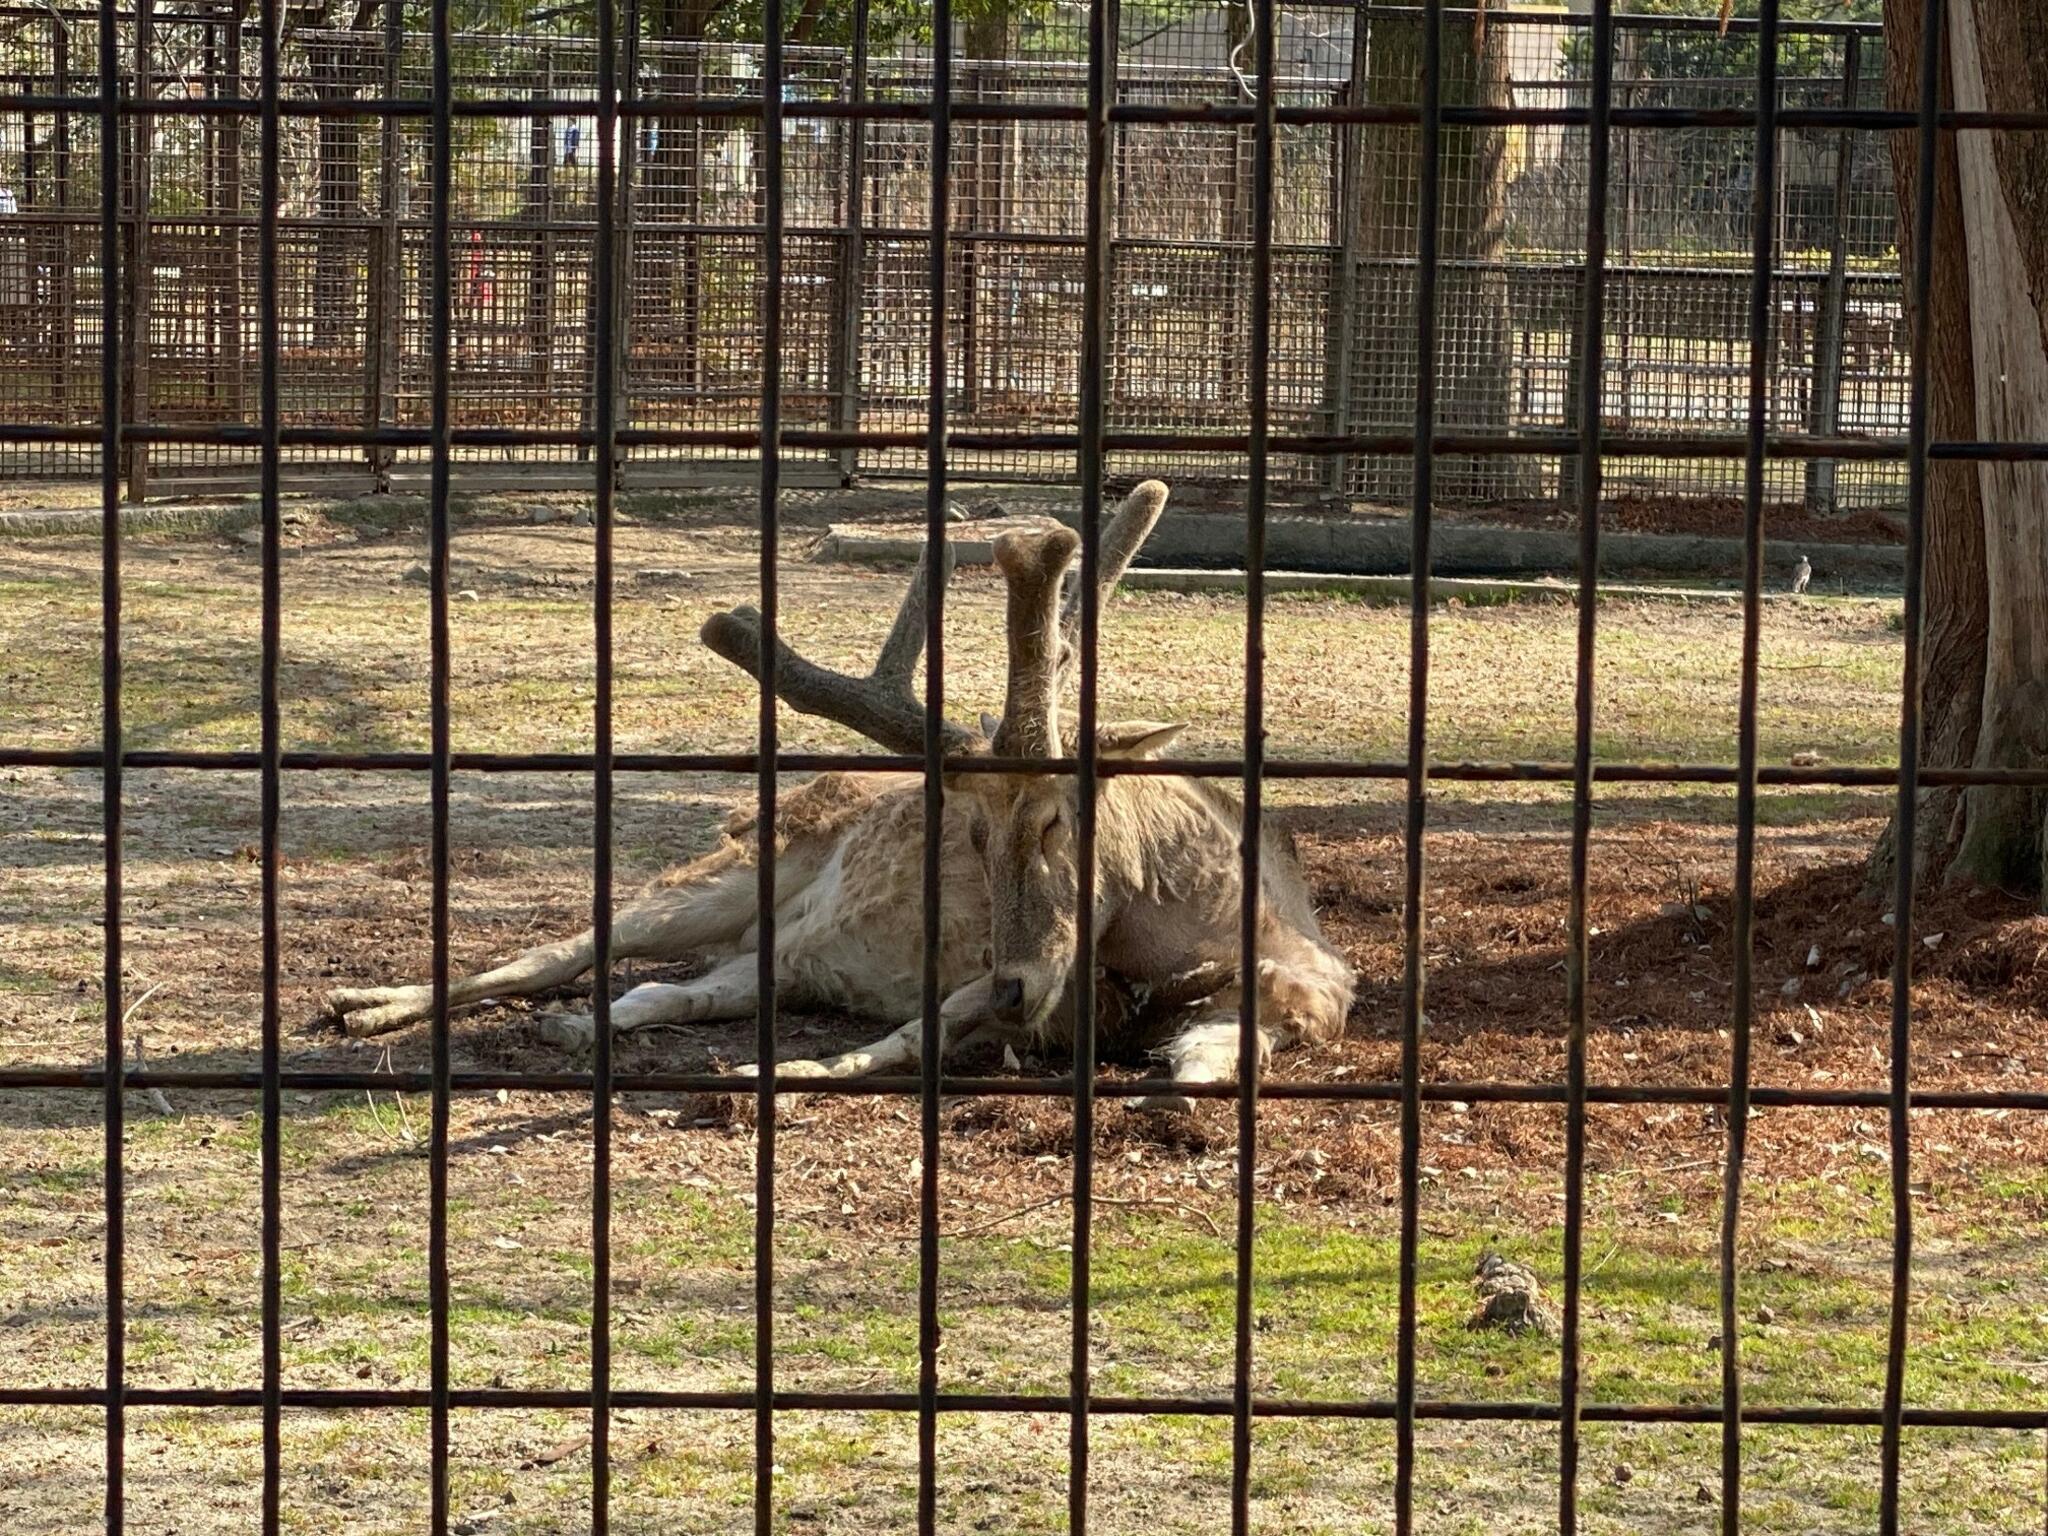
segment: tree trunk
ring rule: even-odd
[[[1008,61],[1016,58],[1021,44],[1021,31],[1015,10],[1009,4],[992,4],[973,15],[965,22],[962,57],[977,61]]]
[[[2048,465],[1932,465],[1928,486],[1922,749],[1925,766],[2024,767],[2048,763],[2048,529],[2038,512],[2048,501]],[[1931,425],[1935,439],[2048,440],[2048,145],[2025,133],[1945,134],[1938,150],[1929,354]],[[1925,795],[1916,859],[1919,874],[2041,896],[2044,883],[2044,796],[2040,791],[1977,787]],[[2037,109],[2048,96],[2048,17],[2029,0],[1950,0],[1943,104],[1966,110]],[[1916,107],[1922,0],[1887,0],[1888,92],[1894,105]],[[1895,176],[1901,199],[1901,247],[1909,282],[1923,254],[1912,249],[1918,149],[1911,134],[1894,137]],[[1880,872],[1893,853],[1889,836],[1877,853]]]
[[[1512,343],[1505,259],[1507,134],[1500,126],[1448,125],[1441,129],[1438,309],[1438,421],[1445,430],[1505,431],[1509,424]],[[1358,182],[1361,314],[1378,317],[1361,330],[1361,343],[1376,352],[1356,409],[1362,425],[1398,430],[1412,426],[1414,394],[1414,281],[1421,168],[1419,129],[1403,128],[1368,136]],[[1444,105],[1502,107],[1508,104],[1510,28],[1497,26],[1479,31],[1470,19],[1446,18],[1442,24],[1442,98]],[[1371,12],[1367,99],[1376,104],[1412,104],[1418,100],[1425,26],[1417,17]],[[1488,501],[1531,495],[1534,460],[1503,457],[1454,462],[1439,468],[1438,484],[1444,496]],[[1413,481],[1409,460],[1366,460],[1366,495],[1404,500]]]

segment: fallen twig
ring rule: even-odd
[[[1114,1205],[1163,1207],[1199,1220],[1212,1237],[1220,1238],[1222,1234],[1215,1222],[1206,1212],[1179,1201],[1163,1197],[1120,1197],[1096,1193],[1091,1198],[1097,1203]]]
[[[402,1094],[394,1090],[393,1100],[400,1124],[397,1138],[405,1145],[417,1145],[418,1138],[411,1125]],[[387,1043],[381,1053],[379,1067],[380,1072],[392,1071],[392,1047]],[[366,1089],[366,1099],[369,1103],[381,1133],[384,1129],[384,1122],[375,1105],[373,1096]]]
[[[124,1010],[121,1023],[124,1031],[139,1009],[168,983],[160,981],[150,986]],[[171,1117],[175,1112],[162,1090],[152,1086],[144,1091],[152,1107],[160,1116]],[[144,1069],[144,1045],[142,1035],[138,1032],[134,1039],[134,1055],[137,1072]]]

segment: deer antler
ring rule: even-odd
[[[1105,605],[1164,511],[1169,493],[1167,485],[1157,480],[1147,480],[1132,489],[1099,539],[1095,587],[1098,595],[1098,611]],[[1066,580],[1059,616],[1060,647],[1058,684],[1060,692],[1078,664],[1083,586],[1081,570],[1076,565]]]
[[[870,675],[858,678],[809,662],[777,637],[775,648],[776,695],[796,711],[841,723],[894,752],[912,756],[924,752],[925,709],[910,685],[926,637],[928,545],[918,564]],[[699,635],[708,649],[757,678],[761,676],[762,627],[758,610],[746,605],[710,616]],[[952,754],[981,751],[988,744],[980,734],[948,721],[942,723],[943,749]],[[941,588],[949,582],[954,568],[954,552],[950,541],[941,541],[937,582]]]
[[[997,755],[1056,757],[1060,751],[1056,703],[1060,638],[1060,585],[1079,545],[1079,535],[1062,526],[1045,532],[1013,532],[996,539],[993,552],[1007,583],[1008,679],[1003,717],[992,738]]]

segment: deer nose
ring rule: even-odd
[[[990,990],[990,1006],[998,1016],[1008,1019],[1013,1019],[1022,1013],[1024,991],[1022,979],[1016,976],[997,976],[992,979]]]

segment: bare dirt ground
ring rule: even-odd
[[[1595,811],[1588,1073],[1596,1083],[1724,1084],[1730,1054],[1733,797],[1700,787],[1612,788]],[[1870,1406],[1882,1384],[1890,1235],[1883,1114],[1770,1110],[1752,1122],[1741,1255],[1749,1400]],[[1434,795],[1428,841],[1427,1080],[1562,1081],[1569,798],[1554,786],[1448,786]],[[424,1101],[293,1093],[286,1132],[286,1374],[292,1386],[426,1385]],[[778,1151],[777,1381],[794,1389],[909,1389],[916,1371],[916,1109],[890,1099],[786,1099]],[[1392,1105],[1267,1101],[1260,1113],[1257,1390],[1331,1398],[1390,1392],[1398,1124]],[[466,1095],[452,1110],[451,1337],[460,1385],[579,1386],[589,1365],[589,1106],[570,1095]],[[727,1389],[751,1385],[753,1125],[746,1101],[635,1096],[619,1105],[614,1328],[620,1385]],[[1103,1392],[1220,1394],[1229,1387],[1235,1120],[1223,1104],[1168,1123],[1106,1101],[1098,1111],[1094,1361]],[[1948,1406],[2035,1405],[2048,1381],[2048,1290],[2037,1259],[2048,1189],[2040,1118],[2006,1111],[1914,1112],[1918,1245],[1908,1400]],[[1714,1247],[1726,1129],[1718,1107],[1607,1106],[1589,1114],[1588,1397],[1710,1403],[1719,1392]],[[259,1036],[254,776],[132,773],[126,837],[129,1034],[156,1064],[251,1068]],[[948,1390],[1065,1390],[1072,1122],[1059,1100],[1003,1098],[950,1103],[942,1132],[942,1379]],[[256,1127],[248,1095],[177,1093],[164,1109],[134,1095],[127,1138],[130,1373],[150,1385],[256,1385]],[[1759,838],[1755,1081],[1789,1086],[1884,1087],[1892,930],[1859,874],[1885,797],[1835,791],[1765,794]],[[405,774],[292,774],[285,785],[284,1012],[293,1067],[424,1066],[425,1031],[350,1043],[318,1018],[326,987],[425,974],[425,784]],[[1430,1105],[1423,1121],[1423,1393],[1491,1401],[1555,1397],[1555,1344],[1468,1333],[1473,1257],[1500,1244],[1554,1283],[1561,1258],[1562,1110],[1480,1102]],[[298,507],[286,565],[286,733],[293,746],[425,746],[424,605],[416,506]],[[589,535],[566,498],[467,513],[456,554],[456,745],[555,751],[589,744]],[[101,1037],[99,780],[91,773],[0,769],[0,1061],[91,1063]],[[36,1386],[98,1379],[102,1164],[95,1094],[0,1095],[0,1374]],[[745,747],[751,686],[693,642],[705,611],[751,597],[756,543],[710,502],[631,518],[620,534],[618,732],[620,749]],[[127,714],[138,745],[255,746],[255,557],[234,539],[139,538],[128,550]],[[1923,1089],[2048,1087],[2048,924],[2002,899],[1939,896],[1917,914],[1913,1081]],[[1330,928],[1363,977],[1348,1039],[1275,1064],[1287,1079],[1378,1082],[1397,1073],[1403,843],[1393,787],[1275,785]],[[459,776],[452,897],[458,965],[574,930],[590,909],[588,787],[569,775]],[[1432,735],[1443,757],[1559,758],[1570,750],[1571,609],[1445,610],[1437,616]],[[1884,604],[1824,602],[1766,616],[1765,759],[1885,762],[1896,730],[1897,637]],[[1270,613],[1273,754],[1400,756],[1406,610],[1288,600]],[[1736,624],[1719,612],[1617,605],[1602,617],[1601,756],[1702,761],[1732,755]],[[96,550],[86,541],[0,545],[0,643],[14,744],[85,745],[97,733]],[[1243,616],[1231,600],[1132,593],[1109,610],[1106,709],[1192,720],[1195,750],[1231,750]],[[424,1512],[424,1418],[388,1409],[287,1419],[289,1528],[416,1531]],[[788,1414],[778,1455],[778,1526],[849,1533],[906,1524],[915,1490],[913,1424],[884,1414]],[[752,1431],[744,1415],[626,1413],[616,1429],[620,1530],[746,1529]],[[477,1533],[584,1530],[588,1464],[575,1414],[467,1411],[454,1428],[457,1517]],[[251,1520],[260,1447],[254,1413],[148,1410],[132,1430],[131,1529],[213,1535]],[[1097,1522],[1109,1530],[1209,1530],[1228,1516],[1228,1421],[1126,1418],[1098,1425]],[[1385,1424],[1262,1423],[1252,1493],[1261,1529],[1334,1532],[1389,1523],[1393,1436]],[[1052,1530],[1065,1520],[1064,1417],[947,1417],[940,1432],[942,1518],[949,1529]],[[1432,1424],[1423,1437],[1422,1525],[1433,1532],[1540,1528],[1554,1517],[1555,1430]],[[1588,1531],[1711,1530],[1716,1432],[1601,1426],[1587,1442]],[[1746,1443],[1755,1529],[1850,1531],[1874,1518],[1875,1433],[1752,1429]],[[1933,1530],[2040,1530],[2041,1437],[1981,1430],[1911,1438],[1907,1484]],[[94,1529],[99,1495],[96,1414],[0,1411],[0,1522],[27,1533]],[[617,820],[623,886],[700,849],[748,785],[711,776],[623,775]],[[801,525],[785,547],[785,620],[800,648],[849,665],[885,626],[901,577],[807,566]],[[997,588],[969,573],[956,592],[949,692],[995,702]],[[524,1004],[457,1014],[457,1067],[559,1068]],[[689,1070],[751,1055],[748,1027],[628,1039],[620,1067]],[[812,1055],[874,1033],[856,1020],[787,1019],[784,1053]],[[789,745],[851,746],[835,729],[786,716]]]

